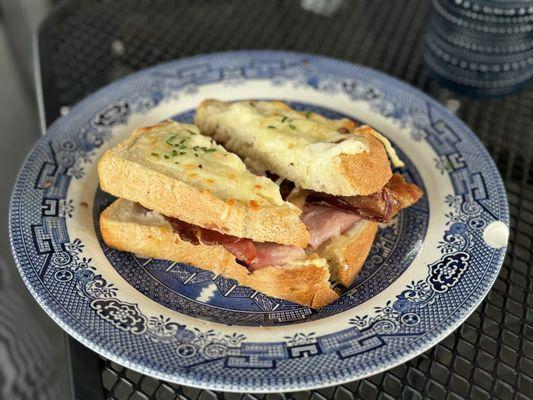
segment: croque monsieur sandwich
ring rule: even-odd
[[[359,126],[347,119],[331,120],[314,113],[297,112],[281,102],[245,101],[230,103],[207,99],[197,108],[195,126],[169,121],[136,130],[127,140],[105,153],[98,165],[101,189],[119,198],[101,213],[100,226],[103,240],[111,247],[149,257],[190,264],[237,281],[265,294],[315,308],[326,305],[338,298],[337,285],[350,286],[364,263],[376,234],[378,222],[387,222],[402,209],[418,201],[423,194],[416,185],[406,182],[401,175],[392,174],[389,159],[399,167],[401,163],[388,141],[368,126]]]

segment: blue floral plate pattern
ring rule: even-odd
[[[117,82],[88,97],[50,127],[48,133],[34,147],[21,170],[13,192],[10,213],[11,245],[21,276],[40,305],[67,333],[103,356],[131,368],[162,379],[187,385],[229,391],[260,392],[301,390],[332,385],[356,379],[390,368],[423,352],[455,329],[478,305],[495,281],[506,251],[509,220],[505,192],[494,162],[471,131],[432,99],[405,84],[370,69],[323,57],[278,51],[248,51],[207,55],[176,61],[145,70]],[[169,118],[192,122],[195,107],[205,98],[232,100],[249,98],[285,100],[297,109],[317,111],[332,117],[348,117],[373,126],[392,141],[407,165],[399,171],[424,189],[424,198],[381,229],[359,278],[332,304],[318,311],[260,294],[236,282],[190,266],[117,251],[102,243],[98,226],[99,213],[114,199],[99,190],[96,163],[104,151],[126,138],[133,129]]]

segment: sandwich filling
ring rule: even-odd
[[[406,182],[401,175],[396,174],[380,192],[367,196],[337,197],[315,192],[303,191],[294,187],[290,189],[291,183],[285,180],[281,184],[281,193],[283,198],[291,201],[302,209],[301,219],[309,231],[310,239],[307,249],[274,243],[262,243],[221,233],[214,230],[193,225],[175,218],[165,217],[181,240],[197,245],[220,245],[235,256],[238,261],[253,271],[269,266],[279,266],[295,260],[304,258],[332,240],[353,228],[362,219],[381,222],[389,222],[400,210],[413,204],[422,196],[422,192],[416,185]]]

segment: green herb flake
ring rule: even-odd
[[[179,164],[179,162],[178,161],[174,161],[174,164]]]
[[[169,159],[169,156],[168,155],[164,155],[164,157],[165,159]]]
[[[187,132],[191,135],[196,135],[198,134],[193,131],[188,129],[187,128]]]
[[[268,125],[267,128],[272,129],[276,129],[276,127],[271,125]]]
[[[285,116],[284,116],[281,121],[282,123],[286,121],[288,118]]]
[[[198,154],[196,153],[193,155],[196,157],[198,157]]]
[[[312,111],[307,111],[305,114],[306,118],[310,118],[312,114]]]
[[[194,152],[195,151],[199,151],[197,150],[200,149],[200,146],[197,145],[193,147]]]
[[[182,138],[179,142],[179,144],[183,144],[187,139],[185,137],[183,140]]]
[[[171,135],[171,136],[167,138],[166,142],[168,145],[172,145],[172,141],[176,138],[176,135]]]
[[[204,151],[209,153],[210,152],[214,152],[217,150],[214,148],[208,148],[210,149],[205,149]]]
[[[180,154],[178,155],[186,155],[187,153],[183,151],[178,153]]]
[[[173,157],[177,156],[178,152],[174,149],[173,149],[171,154],[172,154]]]
[[[159,154],[157,153],[152,152],[151,155],[155,157],[159,157]]]
[[[296,128],[294,125],[290,124],[289,123],[289,128],[293,130],[297,129]]]

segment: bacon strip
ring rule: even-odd
[[[406,182],[402,175],[396,173],[384,187],[381,191],[367,196],[335,196],[323,193],[316,192],[312,192],[308,195],[306,200],[308,204],[319,204],[326,205],[351,212],[363,219],[379,222],[388,222],[402,209],[410,206],[415,203],[422,197],[423,193],[415,184]]]
[[[223,234],[217,231],[193,225],[175,218],[165,217],[171,225],[173,229],[180,237],[180,239],[195,245],[203,244],[208,245],[221,245],[249,268],[253,271],[271,265],[280,265],[297,258],[303,258],[305,255],[305,250],[294,246],[283,245],[274,243],[257,243],[249,239],[236,237],[231,235]]]
[[[231,235],[223,234],[217,231],[193,225],[175,218],[165,217],[172,227],[175,232],[179,235],[181,240],[186,241],[194,245],[198,245],[201,243],[207,245],[222,245],[238,259],[242,261],[248,265],[252,263],[257,256],[257,251],[254,243],[251,239],[239,238]]]

